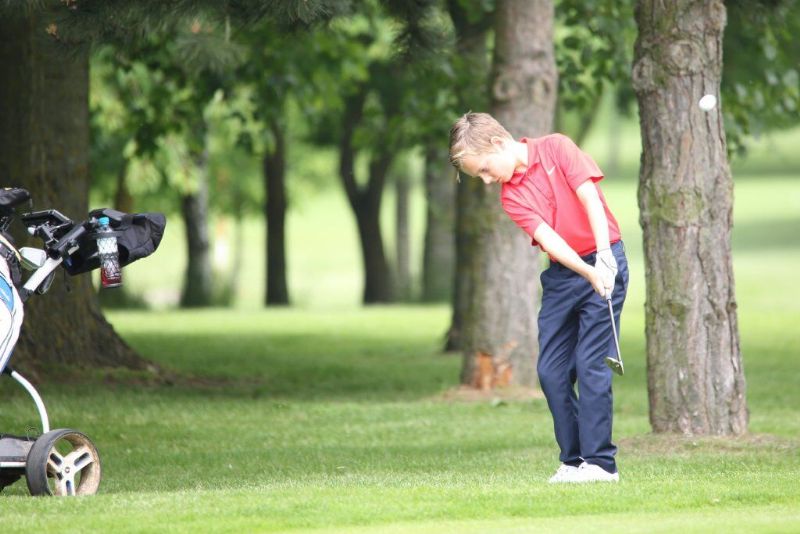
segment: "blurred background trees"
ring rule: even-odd
[[[169,211],[180,205],[188,259],[178,305],[203,306],[235,303],[243,260],[244,223],[261,213],[264,221],[264,304],[289,305],[291,271],[287,259],[287,217],[297,190],[308,196],[339,183],[352,210],[359,238],[363,281],[362,302],[377,303],[396,300],[451,301],[454,315],[445,346],[460,348],[459,334],[470,285],[466,244],[475,241],[477,229],[469,227],[471,181],[455,186],[445,158],[446,132],[453,119],[468,109],[488,109],[496,2],[482,0],[425,1],[417,2],[281,2],[268,9],[256,1],[233,4],[142,2],[134,6],[113,2],[66,3],[56,20],[63,39],[92,43],[92,190],[94,197],[126,209],[145,202]],[[581,143],[602,108],[604,95],[611,95],[616,116],[635,111],[630,69],[636,30],[632,0],[556,1],[553,40],[559,77],[553,131],[563,131]],[[731,149],[744,150],[748,135],[793,124],[798,114],[797,44],[790,38],[798,21],[793,0],[731,3],[724,52],[738,60],[724,63],[722,93]],[[422,241],[407,229],[416,190],[423,194],[426,214]],[[215,241],[237,259],[212,266]],[[615,172],[620,148],[610,135],[607,172]],[[385,195],[393,200],[392,236],[384,227]],[[315,171],[307,172],[297,160],[314,161]]]

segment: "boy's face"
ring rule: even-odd
[[[463,157],[462,161],[461,170],[465,173],[471,176],[480,178],[487,185],[494,183],[504,183],[509,181],[514,173],[517,165],[516,157],[510,148],[510,142],[500,138],[493,137],[492,142],[495,151],[482,153],[475,155],[468,155]]]

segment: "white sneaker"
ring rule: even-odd
[[[583,462],[577,469],[577,473],[573,481],[581,483],[590,482],[619,482],[619,473],[610,473],[596,465]]]
[[[579,470],[578,467],[573,466],[562,463],[553,476],[549,479],[548,483],[565,483],[576,482]]]

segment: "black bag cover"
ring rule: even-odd
[[[151,255],[158,247],[163,236],[166,224],[166,217],[161,213],[149,213],[129,214],[108,208],[92,210],[89,215],[96,218],[104,216],[109,218],[111,227],[116,233],[118,244],[120,266],[125,266],[137,260]],[[64,265],[69,274],[75,275],[96,269],[100,266],[95,234],[87,234],[79,239],[80,249],[74,253]]]
[[[30,199],[30,193],[26,190],[22,188],[7,188],[0,188],[0,213],[4,214],[12,212],[14,207]]]

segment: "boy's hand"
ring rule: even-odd
[[[595,267],[585,264],[587,271],[585,277],[591,284],[593,288],[601,297],[606,298],[606,290],[604,282],[599,270]]]
[[[595,267],[601,279],[604,290],[601,294],[604,298],[609,298],[613,292],[616,275],[618,271],[617,264],[612,251],[608,248],[597,252],[596,257]]]

